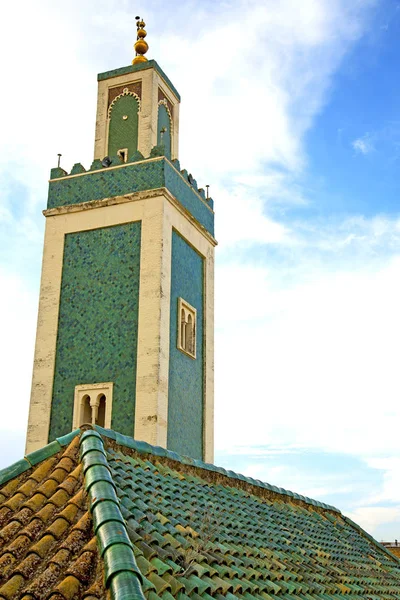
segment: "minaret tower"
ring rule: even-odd
[[[213,388],[214,220],[213,202],[187,171],[180,169],[178,156],[179,112],[180,95],[156,62],[145,57],[148,47],[144,22],[137,16],[136,56],[129,66],[99,74],[94,160],[88,171],[78,162],[69,174],[60,167],[52,169],[48,197],[38,320],[27,441],[27,453],[88,422],[206,461],[213,461]]]

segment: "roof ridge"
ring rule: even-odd
[[[209,463],[173,452],[159,446],[155,446],[143,441],[138,441],[131,437],[112,430],[95,425],[85,425],[80,428],[57,438],[42,448],[26,455],[20,460],[0,471],[0,485],[23,473],[39,462],[56,454],[75,437],[85,431],[94,431],[107,438],[114,440],[117,444],[134,450],[141,454],[149,454],[170,459],[185,465],[195,467],[223,475],[231,479],[240,481],[304,503],[322,509],[342,514],[340,510],[333,506],[262,481],[251,478]]]
[[[93,528],[98,544],[99,553],[104,562],[105,580],[105,588],[111,590],[111,597],[115,600],[131,598],[138,600],[146,600],[142,590],[143,577],[137,565],[132,544],[129,538],[124,518],[120,509],[120,502],[118,498],[110,467],[108,463],[102,436],[92,428],[83,432],[80,439],[80,457],[83,467],[85,483],[85,488],[88,494],[89,508],[93,518]]]
[[[101,435],[114,441],[119,445],[129,448],[136,451],[141,454],[150,454],[154,456],[167,458],[185,465],[199,468],[216,473],[220,474],[234,480],[238,480],[257,487],[304,503],[322,509],[331,511],[342,515],[341,511],[335,507],[282,488],[237,473],[231,470],[227,470],[210,463],[206,463],[200,460],[185,456],[158,446],[154,446],[146,442],[138,441],[131,437],[122,434],[111,429],[104,428],[97,425],[92,425],[93,429]]]

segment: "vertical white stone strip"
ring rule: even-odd
[[[152,148],[157,142],[157,117],[155,109],[157,102],[157,92],[155,80],[155,74],[154,69],[149,69],[142,72],[142,98],[141,109],[139,113],[139,126],[138,149],[145,158],[149,157]]]
[[[135,422],[135,439],[146,441],[152,444],[166,446],[167,436],[169,332],[169,312],[170,258],[168,264],[168,245],[165,234],[164,211],[164,198],[158,198],[146,204],[142,223],[141,240],[139,316],[138,335]]]
[[[56,226],[56,217],[51,217],[46,220],[44,250],[43,255],[39,307],[32,384],[26,446],[26,454],[40,448],[47,443],[50,423],[55,356],[60,298],[64,244],[64,235]]]
[[[203,449],[205,462],[213,463],[214,459],[214,247],[210,245],[207,250],[205,262],[204,292],[205,298],[204,306],[205,324],[204,373],[204,420],[203,424],[204,428],[204,442]]]
[[[175,103],[173,109],[173,124],[172,141],[171,156],[172,160],[179,158],[179,113],[180,103]]]
[[[98,81],[98,88],[97,109],[96,118],[95,137],[94,154],[94,159],[101,159],[105,157],[107,153],[106,149],[108,136],[107,128],[108,120],[107,112],[108,96],[108,92],[109,86],[107,81]]]

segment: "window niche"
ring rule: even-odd
[[[195,308],[193,307],[182,298],[178,298],[178,334],[177,345],[178,349],[189,356],[194,359],[196,358],[196,318],[197,312]]]
[[[126,163],[128,160],[128,148],[122,148],[117,151],[118,158],[119,157],[123,163]]]
[[[102,427],[111,428],[112,399],[113,387],[113,383],[108,383],[86,384],[76,386],[75,388],[73,422],[73,429],[77,429],[84,424],[96,424]]]

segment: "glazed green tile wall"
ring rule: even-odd
[[[191,186],[187,184],[184,179],[169,162],[164,159],[165,165],[165,186],[195,218],[202,225],[214,236],[214,212],[207,206],[206,201],[202,201],[192,190]]]
[[[173,451],[199,459],[203,459],[203,304],[204,300],[203,269],[203,258],[192,249],[183,238],[173,231],[172,238],[171,295],[170,324],[170,347],[167,448]],[[177,313],[179,296],[183,298],[197,310],[197,322],[196,359],[191,358],[177,349]]]
[[[178,170],[165,157],[160,159],[127,164],[117,168],[101,169],[72,177],[67,177],[49,181],[48,209],[64,206],[128,194],[139,191],[157,189],[165,186],[193,216],[203,226],[213,235],[214,231],[214,213],[204,200],[200,198],[193,188],[185,180]]]
[[[65,243],[53,396],[49,439],[52,440],[71,431],[73,412],[74,388],[79,384],[114,381],[112,420],[112,428],[132,436],[134,432],[134,413],[136,378],[137,334],[139,289],[141,222],[132,223],[65,235]]]
[[[125,95],[116,100],[112,107],[109,128],[109,133],[108,156],[116,156],[120,149],[128,148],[128,157],[138,150],[138,113],[139,107],[137,99],[130,95]]]
[[[165,148],[165,154],[167,158],[171,159],[171,123],[167,109],[164,104],[160,104],[158,110],[158,126],[157,145],[163,144]],[[165,129],[165,132],[161,136],[162,129]]]

